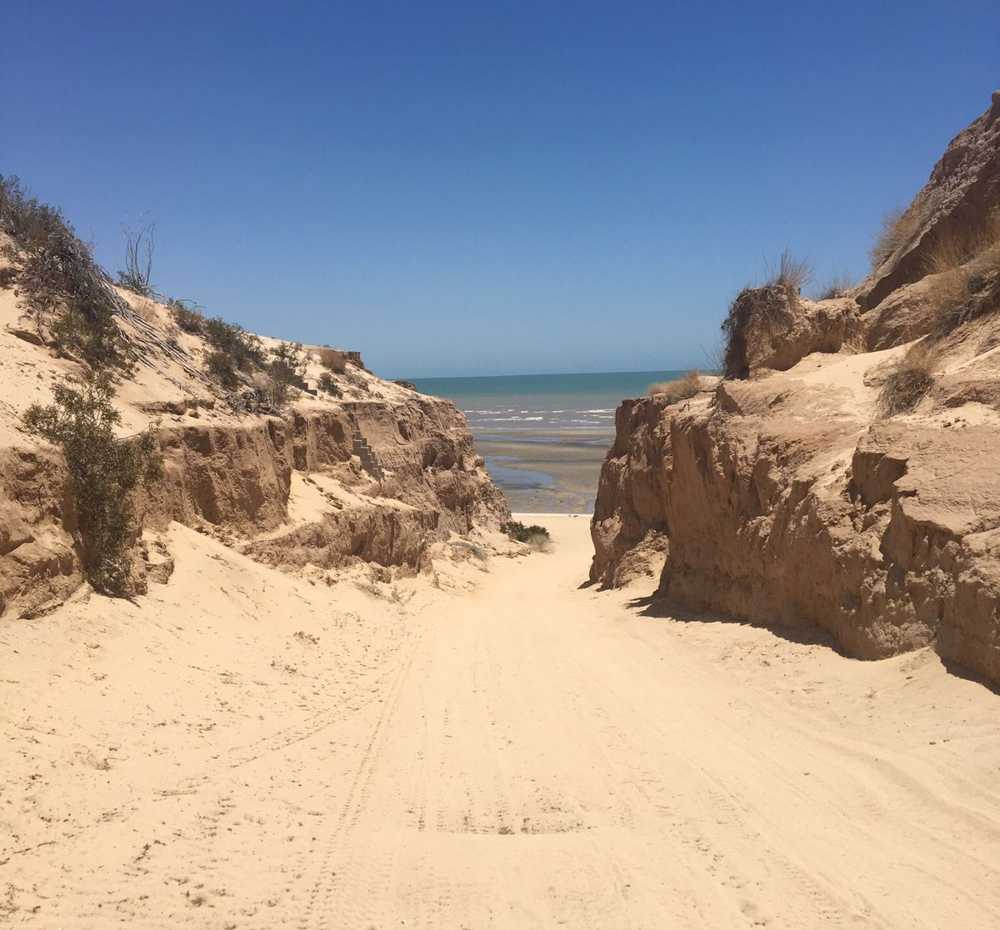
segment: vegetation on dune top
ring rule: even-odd
[[[15,267],[15,285],[27,312],[41,332],[43,328],[59,350],[84,362],[93,370],[112,369],[125,373],[132,369],[131,352],[116,320],[122,304],[105,274],[94,261],[90,247],[81,242],[60,211],[29,196],[17,178],[0,176],[0,228],[13,242],[4,251]]]
[[[669,405],[694,396],[701,390],[700,373],[696,370],[691,370],[680,378],[652,384],[646,391],[649,396],[663,398]]]

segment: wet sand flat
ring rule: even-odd
[[[592,513],[602,463],[614,437],[605,431],[551,430],[529,436],[522,432],[503,433],[494,431],[476,437],[476,450],[485,457],[494,480],[501,486],[514,511],[545,513]]]

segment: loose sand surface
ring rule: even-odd
[[[929,650],[874,664],[844,659],[828,647],[740,624],[679,618],[631,593],[581,589],[590,553],[587,518],[545,517],[555,539],[553,552],[491,560],[488,573],[467,562],[441,591],[421,579],[365,590],[347,578],[331,587],[272,572],[181,526],[169,533],[177,572],[135,604],[90,596],[37,620],[0,620],[3,761],[0,783],[0,925],[81,928],[479,928],[994,928],[1000,925],[1000,737],[997,696],[979,684],[948,673]],[[477,587],[458,591],[462,571]]]

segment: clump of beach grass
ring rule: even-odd
[[[850,290],[854,287],[854,283],[851,278],[845,275],[836,275],[823,287],[819,291],[816,299],[821,300],[837,299],[846,296]]]
[[[881,389],[878,400],[879,413],[885,418],[912,412],[931,389],[934,383],[934,352],[926,339],[913,345],[897,363],[886,379]]]
[[[883,216],[880,229],[870,250],[871,268],[876,270],[901,248],[909,243],[917,232],[923,220],[923,211],[912,205],[908,208],[896,208],[888,212]]]
[[[784,286],[791,297],[796,296],[813,279],[813,268],[807,260],[797,258],[786,248],[780,256],[777,268],[771,270],[769,277],[764,286]]]
[[[695,396],[701,389],[701,380],[698,370],[691,370],[681,377],[668,381],[653,383],[647,390],[648,396],[663,398],[667,404],[672,404]]]

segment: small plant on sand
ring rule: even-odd
[[[932,350],[926,339],[913,345],[897,363],[887,377],[881,389],[878,400],[879,412],[885,417],[912,412],[934,384],[934,359]]]
[[[274,393],[275,403],[279,405],[286,401],[290,387],[305,388],[305,366],[301,356],[302,346],[298,343],[283,343],[271,350],[271,358],[268,365],[268,371],[274,383]]]
[[[330,372],[324,372],[319,375],[318,385],[321,390],[330,395],[336,397],[342,396],[342,392]]]
[[[182,299],[171,298],[166,303],[176,325],[184,332],[196,335],[202,335],[205,331],[206,320],[202,312],[195,306],[188,306],[189,302]]]
[[[541,551],[547,551],[551,546],[551,537],[549,532],[545,527],[538,525],[527,525],[519,521],[509,521],[500,528],[510,538],[515,541],[527,544],[532,548]]]
[[[248,374],[264,366],[265,356],[260,340],[254,335],[246,332],[237,324],[229,323],[219,317],[204,320],[203,330],[205,338],[213,350],[205,361],[211,374],[225,387],[231,391],[239,384],[238,372]]]
[[[696,370],[691,370],[680,378],[669,381],[655,383],[649,386],[646,393],[650,396],[663,398],[667,404],[673,404],[692,397],[699,393],[701,386],[700,373]]]
[[[118,271],[118,281],[119,285],[141,296],[152,297],[154,293],[151,283],[151,275],[154,246],[153,226],[149,226],[134,233],[130,232],[126,233],[126,268]]]
[[[61,351],[77,357],[93,369],[110,368],[127,373],[132,366],[129,348],[115,318],[123,305],[104,273],[95,263],[90,248],[79,240],[58,209],[48,206],[29,196],[16,178],[0,176],[0,228],[14,243],[5,249],[5,255],[16,267],[17,292],[27,313],[39,328],[47,327],[50,338]]]
[[[96,590],[119,596],[128,593],[131,560],[129,550],[135,531],[131,494],[137,486],[155,480],[162,473],[162,464],[153,433],[149,430],[135,438],[119,438],[114,434],[121,417],[112,405],[113,383],[109,373],[91,373],[79,384],[57,384],[54,388],[54,402],[48,406],[33,405],[24,414],[24,424],[28,431],[61,447],[68,467],[79,526],[79,541],[85,574]]]
[[[206,356],[205,365],[210,375],[226,390],[236,390],[240,384],[240,380],[231,358],[223,352],[216,350]]]

